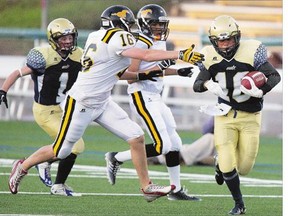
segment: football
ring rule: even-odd
[[[250,72],[249,72],[243,77],[241,81],[241,85],[245,87],[246,89],[250,90],[251,88],[251,82],[254,82],[255,86],[259,88],[263,86],[266,82],[266,78],[264,74],[262,72],[258,71],[252,71]]]

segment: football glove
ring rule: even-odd
[[[240,86],[240,90],[245,94],[250,96],[258,98],[262,98],[263,96],[263,91],[258,88],[257,87],[254,82],[251,82],[251,88],[250,90],[246,89],[243,85]]]
[[[158,77],[164,76],[163,75],[163,71],[159,70],[152,70],[154,71],[149,71],[142,73],[138,73],[137,76],[137,80],[146,80],[157,81],[157,80],[153,78]]]
[[[224,95],[224,93],[222,89],[218,83],[213,81],[214,80],[211,80],[207,81],[204,85],[207,89],[207,90],[214,94],[218,96]]]
[[[175,65],[176,63],[177,62],[173,59],[168,59],[161,61],[158,65],[158,66],[161,70],[165,70],[166,69],[172,65]]]
[[[187,77],[191,77],[193,74],[193,70],[192,72],[193,67],[187,67],[185,68],[181,68],[177,70],[178,75],[180,76]]]
[[[6,96],[7,94],[8,93],[3,90],[0,90],[0,106],[2,102],[5,103],[6,107],[7,109],[8,107],[8,102]]]
[[[188,49],[182,50],[179,51],[178,58],[179,59],[192,64],[200,63],[205,60],[204,57],[204,55],[200,53],[196,52],[192,52],[195,46],[193,43]]]

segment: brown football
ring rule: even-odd
[[[261,87],[265,84],[266,80],[266,78],[264,74],[262,72],[258,71],[252,71],[250,72],[249,72],[243,77],[241,81],[241,85],[245,87],[246,89],[250,90],[251,88],[251,82],[254,82],[256,86],[256,87],[260,88]]]

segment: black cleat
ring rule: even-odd
[[[228,214],[233,215],[239,215],[244,214],[246,213],[246,209],[243,203],[242,205],[239,204],[235,204],[235,207],[233,209],[232,208]]]
[[[201,199],[197,197],[193,196],[189,196],[183,188],[181,188],[181,190],[175,193],[174,192],[170,192],[168,195],[168,200],[180,200],[195,201],[201,201]]]

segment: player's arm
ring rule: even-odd
[[[199,64],[199,66],[200,72],[196,78],[194,83],[193,86],[193,90],[196,92],[203,92],[207,90],[207,89],[204,84],[208,82],[211,78],[211,76],[209,72],[205,67],[203,64]]]
[[[5,104],[6,108],[8,108],[8,104],[7,97],[6,98],[7,93],[11,86],[15,83],[18,78],[29,74],[32,72],[30,68],[26,66],[25,66],[20,69],[18,69],[12,72],[5,80],[1,88],[0,93],[0,106],[2,102]]]
[[[267,50],[267,48],[261,43],[257,49],[254,55],[254,65],[255,69],[262,72],[266,76],[267,80],[265,84],[260,88],[263,92],[263,96],[264,95],[268,92],[280,82],[281,80],[280,74],[278,72],[268,61]]]
[[[173,51],[153,50],[149,50],[137,48],[134,47],[129,49],[124,50],[124,51],[120,54],[126,57],[134,58],[142,60],[149,62],[155,61],[159,61],[167,59],[179,59],[185,62],[191,63],[194,64],[201,62],[204,60],[204,55],[197,52],[193,52],[194,46],[191,46],[190,48],[183,50],[177,51]]]
[[[32,73],[32,71],[29,67],[25,66],[12,72],[5,80],[1,88],[1,90],[6,91],[4,92],[8,92],[8,91],[12,85],[16,82],[17,79],[23,76],[25,76]]]

